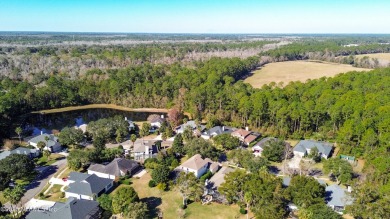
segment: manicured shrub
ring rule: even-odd
[[[148,184],[149,187],[151,188],[156,186],[156,182],[154,180],[150,180]]]
[[[239,208],[241,209],[239,210],[241,214],[247,214],[247,210],[243,208]]]

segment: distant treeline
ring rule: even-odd
[[[295,42],[275,49],[262,52],[258,55],[263,56],[267,56],[269,62],[291,61],[298,60],[305,60],[309,59],[326,61],[346,64],[350,64],[356,67],[364,67],[371,68],[382,67],[376,62],[370,62],[366,60],[356,59],[354,55],[378,53],[386,53],[390,52],[390,43],[368,42],[358,42],[354,44],[355,41],[337,40],[333,39],[324,41],[314,40],[308,40],[300,42]]]

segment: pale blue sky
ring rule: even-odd
[[[61,31],[84,32],[147,32],[170,33],[390,33],[390,0],[329,0],[320,2],[313,0],[280,0],[276,1],[270,0],[266,1],[262,0],[177,0],[88,0],[0,0],[0,31]]]

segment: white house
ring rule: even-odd
[[[98,164],[92,164],[88,169],[88,174],[94,174],[98,176],[98,177],[110,179],[117,180],[122,176],[128,175],[130,176],[136,173],[140,166],[137,161],[121,158],[115,158],[113,161],[106,165]]]
[[[327,205],[330,207],[335,211],[339,213],[342,213],[347,205],[351,205],[353,202],[353,200],[348,190],[343,188],[338,185],[330,185],[325,188],[325,193]]]
[[[216,126],[212,128],[211,128],[208,130],[201,133],[201,137],[207,140],[221,134],[229,134],[238,129],[232,127],[226,126]]]
[[[200,125],[198,126],[195,121],[191,120],[192,121],[187,121],[187,122],[177,127],[176,128],[176,133],[179,134],[179,133],[181,134],[183,133],[185,129],[189,129],[195,132],[198,131],[202,132],[206,127],[204,125]]]
[[[44,150],[48,150],[52,152],[57,152],[61,150],[61,145],[58,141],[58,138],[52,134],[42,134],[41,132],[41,135],[39,135],[33,138],[28,141],[29,145],[30,145],[38,149],[38,143],[41,142],[45,143],[46,147],[45,145]],[[48,139],[48,140],[45,139],[49,138]]]
[[[332,144],[327,142],[323,142],[311,140],[302,140],[294,147],[293,152],[295,156],[302,157],[306,156],[306,155],[310,154],[311,150],[311,149],[316,148],[318,149],[318,154],[319,152],[320,156],[326,159],[328,159],[330,155],[333,148],[333,146]]]
[[[209,170],[213,173],[217,172],[219,167],[218,163],[212,161],[208,158],[204,159],[202,159],[201,155],[197,154],[192,157],[176,168],[176,170],[181,171],[183,171],[187,173],[191,172],[198,178],[199,178]]]
[[[145,160],[146,159],[155,157],[155,156],[157,153],[157,148],[155,144],[155,141],[148,140],[145,140],[136,142],[135,141],[134,148],[131,152],[132,157],[134,157],[134,160],[139,161]]]
[[[73,197],[77,199],[94,200],[102,194],[110,190],[113,186],[113,180],[105,178],[98,177],[97,175],[93,174],[92,175],[83,173],[75,172],[71,172],[67,182],[69,183],[68,187],[65,191],[65,197],[68,198]]]

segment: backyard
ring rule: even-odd
[[[203,205],[200,203],[196,202],[189,204],[187,208],[183,211],[180,207],[182,202],[182,198],[178,191],[173,190],[173,191],[162,192],[155,188],[148,188],[148,182],[150,181],[151,177],[148,172],[139,179],[133,179],[132,185],[137,192],[141,200],[147,202],[150,209],[154,209],[150,213],[149,217],[154,218],[158,216],[157,208],[162,212],[164,218],[181,218],[179,217],[188,218],[214,218],[219,219],[232,218],[246,218],[246,215],[240,215],[238,206],[230,206],[213,203],[209,205]]]

